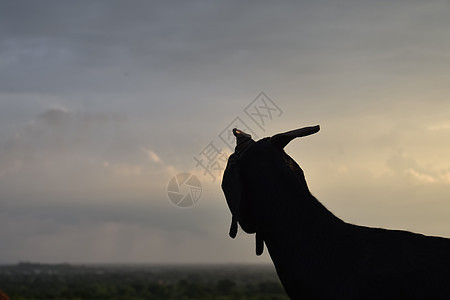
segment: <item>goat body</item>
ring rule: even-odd
[[[233,219],[230,235],[235,237],[238,222],[246,233],[257,233],[257,254],[261,254],[264,240],[279,277],[290,299],[450,299],[450,239],[422,235],[405,231],[366,227],[349,224],[336,217],[329,211],[310,193],[302,170],[295,161],[284,152],[283,147],[295,137],[309,135],[320,130],[318,126],[296,130],[254,142],[250,136],[238,130],[233,130],[238,142],[235,153],[230,156],[224,176],[222,185]]]

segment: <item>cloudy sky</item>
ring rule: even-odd
[[[219,184],[196,163],[212,143],[225,154],[229,149],[221,138],[236,117],[260,137],[308,125],[321,124],[319,134],[292,143],[286,150],[303,168],[313,194],[328,208],[346,221],[364,225],[410,230],[427,234],[450,237],[450,7],[449,1],[299,1],[295,2],[187,1],[0,1],[0,263],[13,263],[21,261],[50,262],[267,262],[269,256],[255,257],[254,239],[241,232],[234,241],[228,237],[230,215]],[[167,186],[172,177],[184,171],[196,175],[202,184],[202,198],[191,208],[179,208],[168,201]],[[261,127],[248,114],[263,91],[278,108]]]

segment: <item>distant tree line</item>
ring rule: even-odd
[[[288,299],[273,269],[267,266],[247,266],[243,265],[227,266],[179,266],[99,265],[50,265],[23,263],[12,266],[0,266],[0,288],[13,300],[50,299],[70,300],[93,299],[149,300],[153,299],[162,300],[226,300],[230,299],[239,300],[280,300]]]

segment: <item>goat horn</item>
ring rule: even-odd
[[[318,132],[321,126],[318,125],[314,126],[306,127],[290,131],[283,133],[277,134],[271,137],[270,142],[272,144],[278,148],[283,149],[289,142],[295,138],[300,137],[311,135]]]
[[[245,149],[246,151],[250,145],[254,143],[253,139],[252,139],[250,134],[244,132],[238,129],[234,128],[232,131],[236,139],[237,144],[235,148],[235,153],[239,156],[244,153]]]

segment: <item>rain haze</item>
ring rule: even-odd
[[[218,263],[269,262],[269,256],[255,257],[253,237],[240,232],[234,241],[227,237],[231,216],[220,186],[220,177],[215,178],[205,171],[198,162],[204,149],[212,142],[225,154],[231,151],[220,137],[236,117],[245,122],[259,138],[305,126],[320,124],[321,132],[291,143],[286,150],[303,168],[312,193],[330,210],[345,221],[362,225],[409,230],[426,234],[450,237],[450,5],[447,1],[299,1],[295,2],[189,1],[45,1],[0,1],[0,263],[34,262]],[[170,179],[182,172],[193,173],[202,183],[202,196],[193,207],[180,208],[169,201],[167,190]],[[263,92],[280,109],[260,126],[244,111]]]

